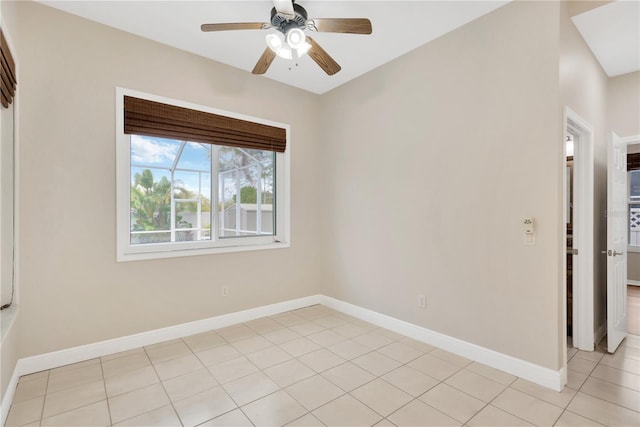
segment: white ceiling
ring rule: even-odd
[[[317,94],[326,92],[473,20],[507,3],[502,1],[361,1],[299,0],[311,18],[370,18],[374,32],[371,36],[346,34],[317,33],[312,36],[343,68],[335,76],[328,76],[307,56],[300,59],[297,67],[293,61],[276,58],[264,76]],[[41,0],[43,4],[233,66],[250,72],[266,47],[265,36],[270,30],[252,30],[205,33],[199,31],[202,23],[240,22],[268,22],[273,4],[268,0],[256,1],[116,1],[94,0],[75,1]]]
[[[636,0],[619,0],[575,16],[572,19],[584,39],[600,63],[606,73],[610,77],[616,76],[640,70],[640,2]]]

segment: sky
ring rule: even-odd
[[[156,181],[165,176],[170,180],[170,173],[168,169],[172,166],[182,141],[145,136],[131,135],[131,178],[133,183],[135,174],[146,168],[151,169]],[[202,195],[210,199],[211,195],[210,188],[210,172],[211,168],[210,157],[210,145],[187,142],[176,169],[189,169],[202,171],[201,178],[201,185]],[[198,172],[176,171],[174,178],[180,181],[185,188],[196,193],[198,192],[199,184]],[[148,168],[150,167],[157,167],[165,169]],[[144,167],[135,167],[139,165]]]

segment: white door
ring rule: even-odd
[[[627,157],[627,147],[613,131],[608,140],[608,182],[607,205],[607,333],[608,337],[607,348],[612,354],[617,348],[626,335],[627,321],[626,281],[627,273],[626,257],[628,232],[627,206],[627,173],[626,169]]]

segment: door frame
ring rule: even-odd
[[[578,249],[578,254],[573,261],[573,344],[577,349],[589,351],[594,351],[594,300],[593,296],[594,288],[594,134],[593,127],[578,114],[565,105],[563,121],[563,188],[563,202],[562,206],[563,214],[562,250],[563,258],[562,316],[563,331],[566,335],[566,306],[567,302],[566,285],[566,221],[568,213],[566,207],[567,191],[566,172],[567,167],[565,141],[570,132],[574,137],[574,189],[573,230],[574,248]],[[566,378],[567,347],[565,338],[564,355],[564,374]]]

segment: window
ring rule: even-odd
[[[629,246],[634,247],[640,251],[640,169],[629,171],[629,197],[628,201],[629,205]]]
[[[288,126],[122,89],[117,89],[118,223],[118,260],[122,261],[236,251],[288,247],[289,224],[288,199],[289,146]],[[261,134],[271,132],[283,141],[280,147],[269,141],[270,136]]]
[[[1,59],[0,72],[0,78],[2,85],[0,100],[0,310],[4,310],[10,307],[14,302],[15,291],[14,272],[14,209],[15,187],[14,181],[15,165],[14,155],[15,145],[15,116],[16,112],[14,100],[17,86],[16,73],[16,66],[4,33],[0,30],[0,55]],[[1,332],[5,333],[5,327]]]

